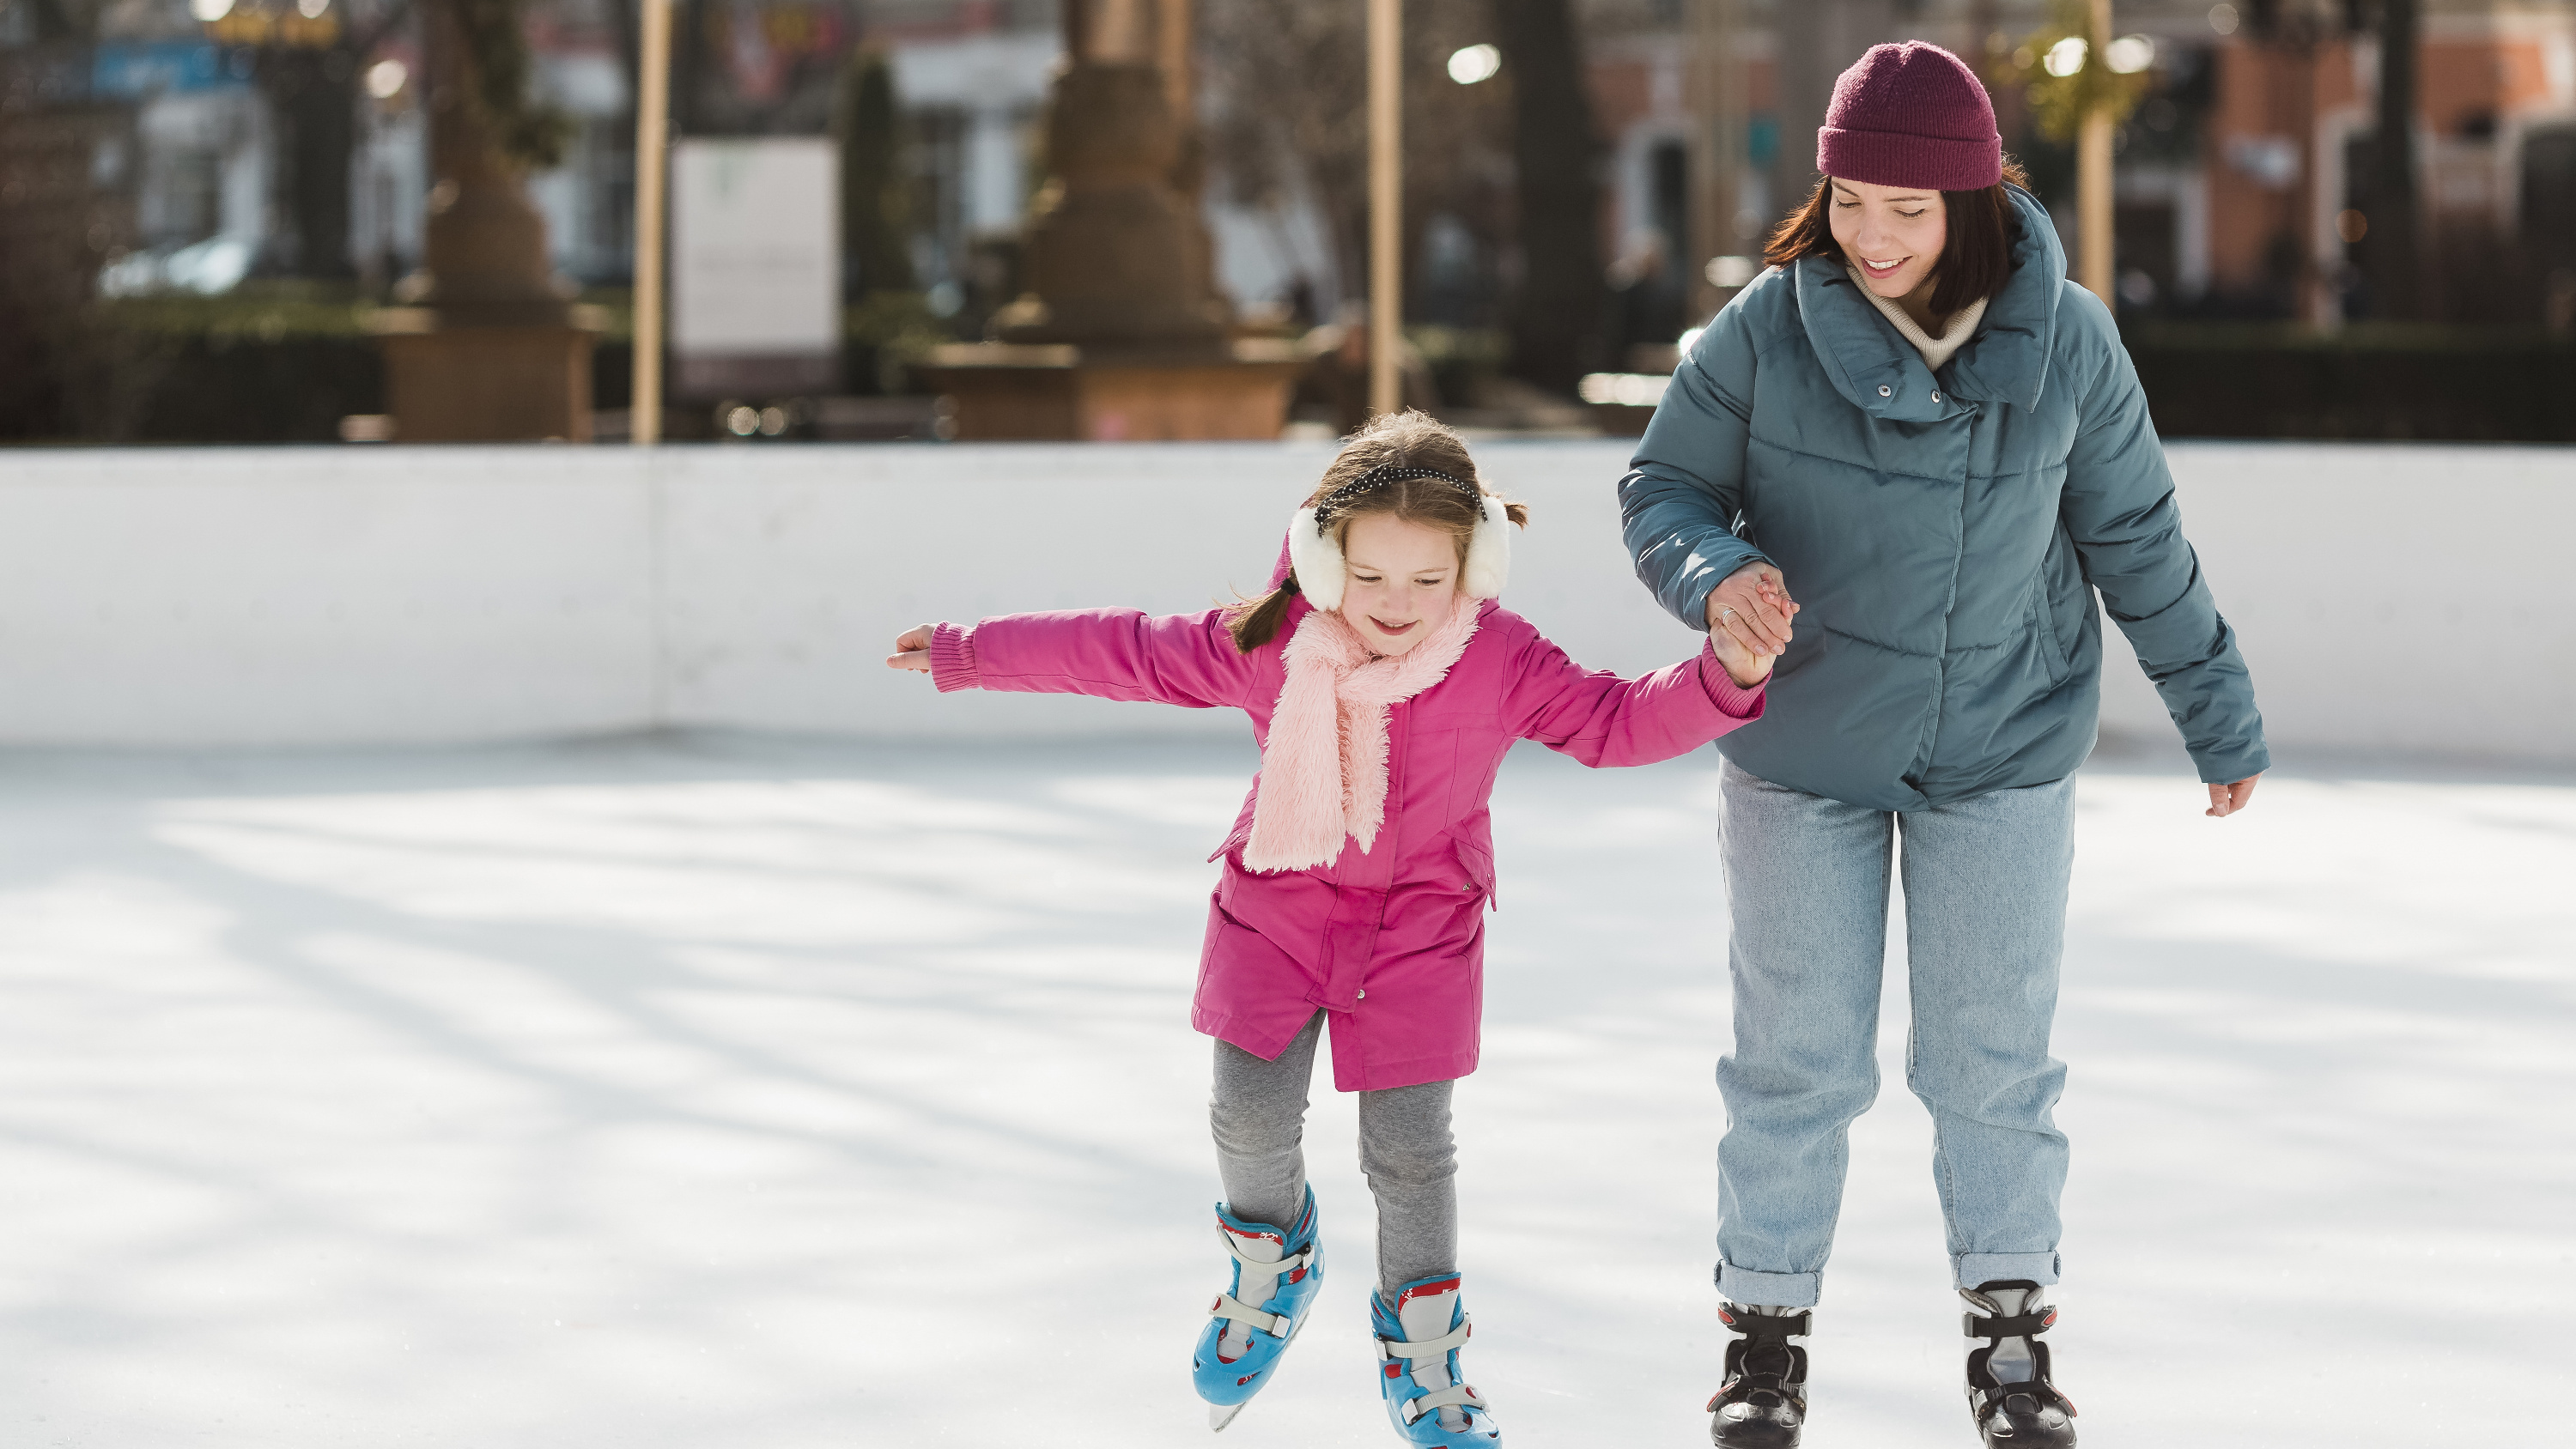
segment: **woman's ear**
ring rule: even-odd
[[[1482,496],[1482,516],[1472,535],[1462,582],[1466,593],[1475,598],[1497,598],[1507,583],[1511,550],[1510,523],[1505,503],[1490,494]]]
[[[1288,544],[1291,566],[1300,589],[1315,608],[1329,612],[1338,609],[1344,594],[1347,570],[1342,547],[1330,530],[1318,526],[1315,507],[1303,507],[1295,513],[1290,524]]]

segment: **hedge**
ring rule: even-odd
[[[2125,337],[2160,433],[2167,437],[2363,440],[2576,442],[2576,343],[2537,331],[2378,326],[2323,336],[2263,325],[2149,325],[2129,328]]]

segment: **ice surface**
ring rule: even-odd
[[[1240,797],[1250,751],[1188,744],[892,749],[706,737],[581,747],[305,758],[0,756],[0,1444],[91,1449],[1071,1445],[1148,1449],[1208,1441],[1186,1354],[1224,1263],[1209,1235],[1204,1043],[1185,1018],[1213,846]],[[2576,1248],[2576,782],[2279,775],[2238,820],[2204,820],[2198,785],[2157,763],[2088,772],[2061,1034],[2075,1153],[2058,1352],[2088,1446],[2564,1444]],[[1485,1065],[1459,1092],[1470,1371],[1518,1445],[1701,1445],[1720,1344],[1709,1281],[1724,916],[1711,873],[1713,757],[1599,775],[1527,750],[1503,774]],[[1969,1444],[1923,1110],[1901,1089],[1902,972],[1890,977],[1881,1105],[1858,1125],[1850,1197],[1814,1340],[1814,1449]],[[1365,1337],[1369,1214],[1352,1159],[1352,1102],[1320,1086],[1309,1138],[1332,1270],[1315,1324],[1226,1446],[1389,1445]]]

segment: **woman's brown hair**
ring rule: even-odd
[[[1303,504],[1310,507],[1332,491],[1381,468],[1423,468],[1482,487],[1465,442],[1448,426],[1417,410],[1381,415],[1351,434]],[[1403,479],[1363,493],[1337,510],[1332,523],[1337,542],[1346,541],[1348,522],[1356,516],[1384,514],[1452,535],[1462,573],[1473,533],[1482,516],[1478,504],[1450,484],[1436,479]],[[1268,593],[1241,601],[1230,614],[1229,627],[1237,649],[1247,654],[1273,640],[1301,586],[1293,571]],[[1503,507],[1511,523],[1525,526],[1529,515],[1524,505],[1507,501]]]
[[[1983,190],[1942,192],[1946,222],[1946,243],[1934,271],[1935,287],[1928,306],[1934,314],[1947,318],[1976,299],[1993,297],[2005,285],[2013,268],[2012,254],[2019,237],[2019,222],[2006,187],[2028,187],[2027,174],[2015,159],[2003,160],[2001,181]],[[1763,255],[1767,264],[1785,267],[1804,257],[1819,256],[1842,260],[1842,251],[1831,233],[1832,177],[1821,177],[1806,203],[1774,230]]]

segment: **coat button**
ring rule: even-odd
[[[1937,390],[1933,390],[1930,395],[1932,401],[1937,402],[1941,402],[1941,395]]]
[[[1361,989],[1356,992],[1355,999],[1364,999],[1366,995],[1365,989]]]
[[[1887,397],[1892,395],[1892,387],[1888,385],[1881,385],[1878,389],[1879,395],[1883,397]]]

